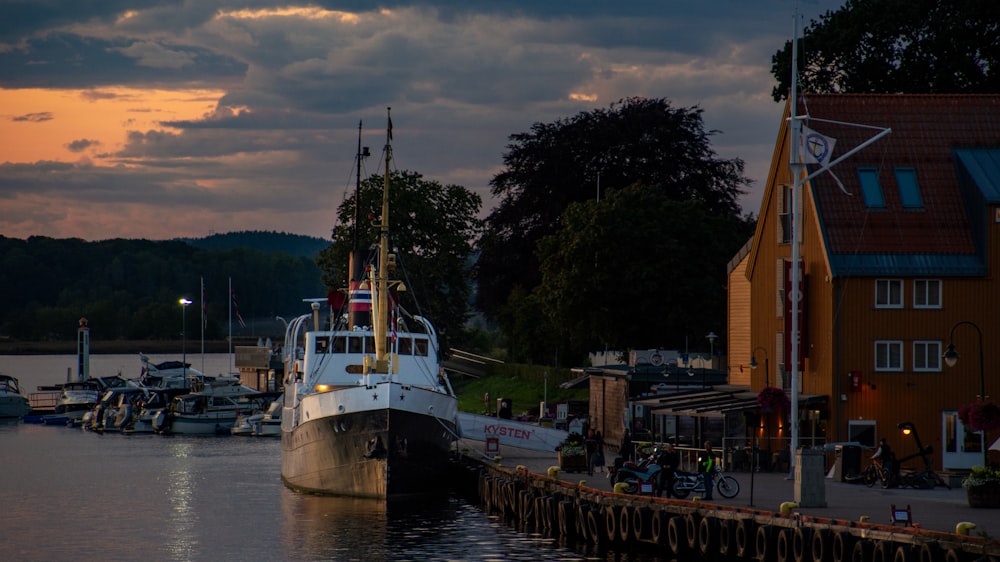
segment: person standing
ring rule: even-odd
[[[594,433],[595,449],[592,455],[590,463],[591,463],[591,467],[590,474],[593,474],[595,469],[600,472],[604,473],[604,465],[605,461],[603,436],[599,430]]]
[[[585,447],[587,459],[586,460],[588,464],[588,475],[593,475],[593,468],[597,447],[597,443],[595,437],[594,431],[591,427],[588,431],[585,443]]]
[[[705,494],[703,499],[708,500],[713,500],[712,495],[715,482],[714,481],[716,460],[712,446],[710,441],[705,441],[704,446],[704,450],[698,460],[699,473],[703,475],[705,488]]]
[[[632,443],[630,431],[626,428],[621,442],[620,451],[621,457],[626,461],[634,461],[634,449]]]
[[[676,472],[680,462],[680,455],[675,449],[673,443],[667,443],[664,450],[659,455],[657,461],[661,468],[659,476],[659,488],[656,495],[660,497],[665,490],[666,497],[670,498],[674,497],[673,489],[676,477]]]

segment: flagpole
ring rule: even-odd
[[[205,374],[205,331],[207,320],[206,297],[205,290],[204,277],[201,275],[201,354],[201,370],[202,374]]]
[[[228,341],[229,355],[229,374],[234,373],[232,345],[232,313],[233,309],[232,286],[231,275],[228,280],[229,284],[229,305],[228,309],[229,313],[228,325],[229,335]]]
[[[790,364],[791,368],[790,395],[790,418],[791,430],[789,448],[789,478],[795,480],[795,457],[798,446],[799,428],[799,386],[798,382],[799,370],[799,311],[803,305],[800,287],[800,273],[799,268],[800,250],[799,246],[800,216],[798,209],[801,202],[801,177],[804,166],[799,146],[801,130],[801,122],[797,115],[797,63],[798,13],[793,19],[793,34],[790,103],[790,152],[789,165],[793,178],[793,188],[791,196],[791,242],[792,246],[791,265],[791,287],[786,297],[787,305],[791,307]]]

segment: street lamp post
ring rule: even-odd
[[[769,358],[766,349],[761,346],[758,346],[752,351],[750,363],[749,365],[751,369],[756,369],[759,363],[756,361],[755,354],[758,350],[762,351],[765,357],[765,364],[764,368],[765,380],[765,387],[769,387]]]
[[[186,298],[179,299],[179,303],[182,307],[182,356],[183,374],[186,382],[186,371],[187,367],[186,358],[186,308],[194,302]]]
[[[976,330],[978,336],[979,352],[980,400],[985,401],[986,399],[984,365],[983,334],[979,326],[971,321],[960,321],[951,328],[949,339],[949,344],[947,350],[943,356],[946,364],[951,368],[957,363],[959,356],[954,345],[954,333],[957,328],[962,325],[968,325],[972,327]],[[981,449],[983,457],[983,467],[988,466],[988,453],[985,444],[985,431],[980,430],[981,442]]]

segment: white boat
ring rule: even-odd
[[[0,374],[0,418],[19,418],[27,414],[31,410],[30,406],[29,399],[21,393],[18,379],[12,376]]]
[[[194,368],[188,363],[180,361],[165,361],[153,364],[146,355],[140,353],[141,370],[139,379],[142,385],[151,388],[190,388],[191,382],[197,380],[201,380],[205,378],[202,372]]]
[[[249,415],[242,415],[238,417],[231,430],[232,435],[275,437],[281,437],[281,414],[283,402],[283,397],[277,399],[269,403],[266,411],[262,412],[255,412]]]
[[[457,398],[439,362],[436,331],[428,319],[407,313],[390,294],[406,289],[401,283],[388,279],[395,265],[395,255],[389,254],[389,208],[388,204],[391,120],[385,154],[385,176],[377,257],[361,272],[358,246],[352,249],[350,284],[345,303],[329,303],[328,314],[320,315],[325,299],[310,300],[312,314],[302,315],[288,324],[284,341],[285,381],[282,417],[282,480],[287,487],[302,492],[382,499],[394,499],[427,494],[448,484],[445,475],[452,444],[457,437]],[[362,152],[359,138],[358,162]],[[356,233],[359,221],[355,215]]]
[[[152,419],[152,427],[158,434],[229,434],[238,416],[252,412],[262,407],[261,392],[230,380],[207,380],[194,383],[190,393],[174,397],[169,407],[158,411]]]
[[[106,432],[115,431],[124,432],[134,424],[134,414],[140,410],[142,405],[151,395],[150,390],[135,384],[130,381],[130,385],[107,389],[98,403],[81,419],[83,428],[91,431]]]

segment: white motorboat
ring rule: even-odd
[[[27,414],[31,410],[29,399],[21,393],[18,379],[12,376],[0,374],[0,418],[19,418]]]
[[[381,216],[376,224],[380,231],[377,255],[361,274],[361,254],[356,244],[352,251],[350,281],[344,304],[330,299],[311,300],[312,314],[302,315],[288,324],[283,350],[286,368],[282,422],[282,479],[287,487],[300,492],[386,499],[429,494],[448,484],[444,475],[452,444],[457,437],[457,399],[439,362],[436,331],[430,321],[400,307],[396,293],[405,289],[400,282],[388,279],[395,266],[395,255],[389,253],[389,164],[391,157],[391,119],[385,155],[385,174]],[[321,304],[328,303],[329,328],[321,328]],[[363,157],[359,139],[358,160]]]
[[[230,380],[208,380],[194,383],[190,393],[174,397],[169,406],[156,413],[152,419],[152,427],[158,434],[230,434],[236,420],[242,414],[248,414],[263,407],[263,400],[259,391]]]
[[[165,361],[153,364],[146,355],[140,353],[141,370],[139,379],[142,385],[151,388],[178,389],[187,389],[191,387],[191,382],[204,379],[204,373],[192,367],[190,363],[179,361]]]
[[[238,417],[231,431],[233,435],[259,436],[270,437],[281,437],[281,414],[283,402],[283,396],[279,398],[269,403],[266,411],[262,412],[258,412],[248,415],[242,415]]]

